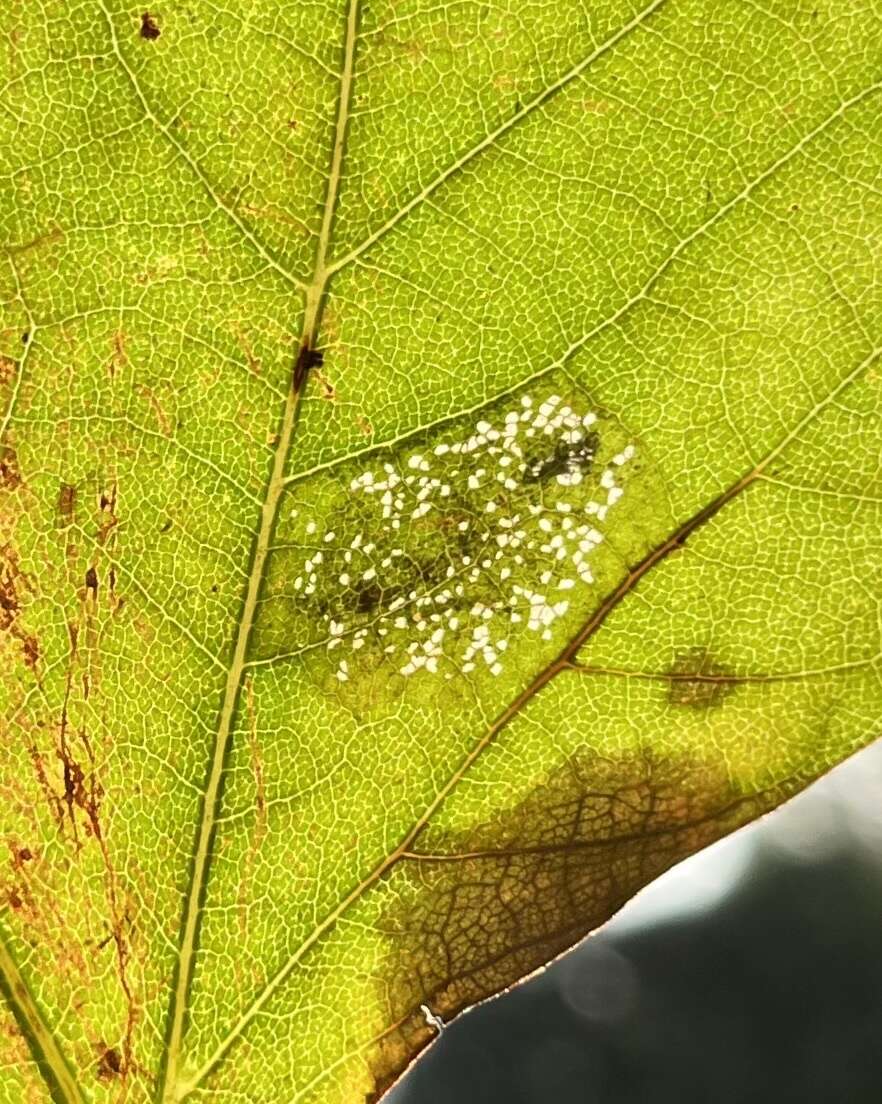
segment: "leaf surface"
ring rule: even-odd
[[[882,209],[879,130],[882,36],[878,6],[787,2],[516,3],[164,4],[146,13],[115,2],[14,4],[4,21],[0,407],[0,640],[3,698],[2,1102],[341,1104],[376,1098],[432,1038],[433,1022],[504,988],[566,949],[674,862],[774,806],[880,732]]]

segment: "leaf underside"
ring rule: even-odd
[[[880,732],[882,212],[882,8],[845,1],[527,3],[177,3],[145,11],[114,2],[13,4],[3,21],[0,303],[0,663],[4,724],[0,1102],[338,1104],[377,1099],[433,1036],[433,1022],[502,990],[570,946],[672,864],[779,803]]]

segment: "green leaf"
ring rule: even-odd
[[[874,4],[676,0],[536,3],[163,3],[147,12],[115,1],[13,4],[3,19],[0,395],[0,643],[4,700],[2,977],[5,1000],[0,1101],[348,1104],[377,1096],[433,1037],[433,1022],[502,989],[571,945],[672,863],[770,808],[880,732],[882,205],[879,129],[882,29]]]

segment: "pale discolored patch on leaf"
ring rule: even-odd
[[[0,657],[2,838],[0,842],[0,1104],[358,1104],[381,1095],[450,1015],[516,982],[597,926],[664,868],[792,795],[882,730],[880,366],[882,291],[879,119],[882,36],[873,6],[772,4],[670,0],[444,5],[378,2],[127,5],[38,1],[4,15],[0,183]]]

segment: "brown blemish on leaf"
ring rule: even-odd
[[[110,537],[115,531],[120,522],[116,513],[117,501],[117,485],[114,481],[109,491],[100,493],[99,500],[99,508],[101,512],[101,522],[95,538],[99,545],[106,545]]]
[[[30,590],[28,581],[20,569],[17,556],[9,544],[0,547],[0,633],[6,632],[20,643],[25,664],[32,669],[35,668],[40,656],[39,644],[35,636],[25,630],[19,622],[21,609],[20,602],[20,593],[21,589]]]
[[[516,807],[458,837],[429,830],[388,877],[397,894],[379,924],[387,938],[388,960],[378,985],[389,1023],[402,1023],[379,1041],[370,1063],[377,1088],[366,1099],[376,1101],[434,1035],[420,1007],[423,1003],[444,1020],[510,985],[554,958],[613,915],[635,892],[676,863],[781,801],[788,787],[782,783],[762,793],[744,794],[732,785],[721,762],[663,761],[648,749],[630,759],[612,760],[584,751],[576,755]]]
[[[322,367],[324,356],[322,351],[313,348],[304,343],[299,350],[295,362],[292,379],[292,387],[295,392],[300,392],[304,387],[310,371]]]
[[[152,410],[163,436],[170,437],[172,434],[171,425],[165,412],[152,389],[145,385],[140,385],[139,390],[146,398]]]
[[[331,403],[335,403],[338,397],[336,389],[324,373],[319,370],[315,370],[313,374],[317,382],[321,388],[320,398]]]
[[[372,437],[374,433],[373,425],[365,415],[359,415],[356,419],[356,423],[360,432],[367,437]]]
[[[75,518],[77,495],[77,489],[75,485],[62,483],[59,490],[57,506],[61,526],[65,528],[72,524]]]
[[[99,585],[97,572],[93,565],[87,569],[85,576],[85,588],[87,597],[91,596],[93,599],[97,600],[98,587]]]
[[[70,729],[69,716],[75,672],[78,666],[79,628],[75,623],[68,623],[70,650],[66,674],[65,690],[58,727],[58,737],[55,753],[61,764],[63,791],[55,806],[61,810],[58,826],[62,827],[65,817],[70,823],[71,833],[76,850],[81,849],[76,811],[80,810],[85,814],[87,831],[95,839],[101,841],[102,833],[99,817],[100,802],[104,792],[98,782],[91,743],[84,728]],[[74,754],[73,747],[75,742],[81,746],[85,752],[89,768],[88,775],[81,762]]]
[[[109,1081],[121,1075],[123,1068],[122,1058],[117,1048],[108,1046],[103,1041],[99,1041],[98,1048],[99,1058],[97,1070],[98,1079],[102,1081]]]
[[[0,450],[0,491],[14,491],[21,485],[22,480],[15,451],[9,446],[2,446]]]
[[[116,1073],[124,1076],[132,1064],[132,1041],[140,1010],[130,984],[128,973],[133,923],[103,829],[100,814],[101,802],[104,796],[92,742],[84,725],[72,723],[71,712],[74,700],[75,676],[84,660],[79,626],[72,622],[68,624],[70,647],[55,753],[61,765],[63,793],[59,796],[49,783],[39,754],[34,747],[32,755],[42,787],[46,791],[60,828],[69,823],[75,851],[80,852],[86,841],[80,839],[80,824],[82,820],[86,835],[95,842],[102,857],[111,933],[116,953],[117,972],[127,1011],[121,1058]],[[87,592],[92,589],[87,572]],[[97,590],[97,573],[93,582]]]
[[[27,863],[33,860],[34,856],[31,850],[26,847],[20,847],[13,850],[13,868],[17,870],[21,869]]]
[[[700,710],[720,705],[734,690],[738,681],[732,671],[715,662],[706,649],[696,648],[678,655],[672,668],[667,674],[670,680],[669,697],[670,704]]]
[[[14,379],[17,372],[18,366],[17,362],[11,358],[6,356],[0,355],[0,387],[6,386]]]
[[[159,38],[161,34],[161,30],[156,21],[149,11],[144,11],[141,16],[141,21],[139,33],[141,38],[146,40],[153,41]]]
[[[253,375],[258,376],[261,374],[261,361],[256,355],[250,343],[238,325],[232,324],[231,329],[236,340],[245,355],[249,370]]]
[[[125,348],[125,333],[121,330],[117,330],[113,336],[113,351],[108,365],[108,369],[111,379],[115,377],[116,372],[128,364],[128,357]]]
[[[54,243],[63,239],[64,235],[62,229],[58,225],[24,242],[5,246],[5,252],[10,255],[15,256],[27,253],[44,245]],[[22,336],[22,341],[26,344],[29,339],[30,334],[26,331]]]
[[[259,207],[252,204],[241,204],[239,209],[255,218],[275,222],[287,226],[294,227],[304,239],[309,237],[310,229],[306,223],[280,208],[269,205]]]

